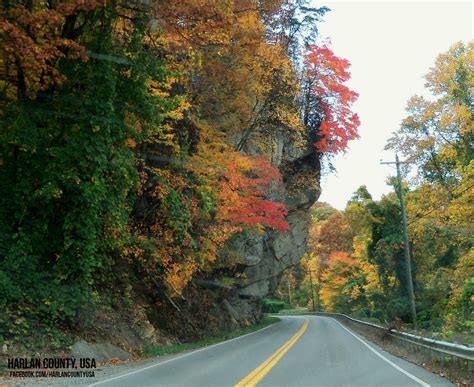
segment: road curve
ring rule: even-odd
[[[419,367],[389,354],[348,329],[332,318],[317,316],[286,316],[278,323],[257,332],[205,348],[156,362],[90,385],[103,387],[118,386],[197,386],[201,387],[222,386],[248,386],[252,385],[267,386],[322,386],[326,387],[355,386],[367,387],[374,386],[392,387],[437,386],[455,386],[446,380]]]

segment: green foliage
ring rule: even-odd
[[[177,241],[182,241],[188,234],[188,230],[192,227],[191,220],[191,216],[188,205],[186,197],[180,195],[173,189],[169,189],[168,195],[166,197],[163,203],[165,210],[167,214],[168,225],[174,233],[176,237]]]
[[[201,203],[200,210],[201,210],[200,215],[201,220],[204,220],[208,218],[210,213],[211,213],[216,210],[215,209],[215,201],[212,195],[212,193],[210,189],[203,185],[198,191],[199,198]]]
[[[293,303],[298,306],[307,306],[312,309],[311,298],[311,289],[309,284],[302,284],[302,286],[296,288],[293,293]]]
[[[474,325],[474,308],[473,304],[474,294],[474,276],[465,283],[463,287],[456,290],[449,304],[449,309],[446,318],[446,323],[443,328],[446,335],[451,335],[455,332],[470,333]]]
[[[289,309],[290,307],[288,304],[283,301],[279,300],[271,299],[264,299],[262,304],[263,312],[266,313],[277,313],[282,310],[285,309]]]
[[[402,222],[399,201],[394,192],[375,202],[365,188],[361,187],[354,195],[342,214],[350,226],[353,246],[350,250],[351,256],[344,257],[340,250],[341,244],[334,244],[332,240],[320,238],[326,220],[314,217],[313,221],[317,234],[313,237],[313,254],[317,255],[320,264],[326,263],[326,268],[321,271],[321,285],[320,292],[323,303],[329,310],[353,315],[363,319],[381,322],[400,321],[411,327],[410,309],[407,294],[406,269],[403,251]],[[454,232],[451,222],[464,225],[460,231],[468,230],[469,208],[463,204],[469,202],[469,197],[460,196],[457,204],[448,203],[445,214],[452,213],[451,217],[439,218],[432,208],[429,214],[429,221],[425,223],[414,217],[413,211],[427,196],[426,186],[405,193],[409,212],[409,231],[418,327],[439,338],[447,338],[465,343],[472,342],[474,286],[474,251],[471,238],[462,232]],[[332,222],[332,232],[340,236],[344,231],[342,225]],[[329,255],[329,262],[324,260],[325,255]]]
[[[14,0],[1,3],[0,97],[0,297],[0,334],[8,339],[28,335],[32,330],[81,331],[88,323],[83,316],[120,298],[129,307],[135,290],[172,304],[195,276],[219,268],[237,268],[237,257],[223,257],[224,244],[242,231],[262,232],[266,226],[284,232],[287,228],[285,206],[270,199],[281,175],[272,165],[276,136],[290,139],[294,149],[306,149],[308,145],[297,96],[301,90],[295,53],[304,36],[313,40],[316,29],[315,23],[327,10],[305,7],[305,1],[294,4],[264,4],[256,10],[234,0],[223,6],[216,0],[204,8],[192,2],[135,2],[132,8],[127,1],[104,2],[76,0],[53,2],[28,2]],[[234,286],[239,276],[221,278],[224,285]],[[52,334],[51,339],[58,346],[62,341]]]
[[[102,20],[89,27],[84,40],[87,49],[106,58],[127,57],[126,61],[89,58],[87,62],[75,59],[62,59],[57,66],[67,80],[61,85],[41,93],[34,98],[4,102],[2,116],[3,124],[0,130],[0,231],[0,304],[14,320],[3,334],[9,335],[26,334],[29,328],[24,322],[30,317],[51,325],[73,322],[82,307],[93,301],[92,291],[94,282],[101,272],[111,270],[110,263],[112,254],[123,246],[128,237],[126,227],[132,197],[138,182],[134,153],[126,143],[127,138],[143,139],[156,134],[156,126],[165,112],[174,106],[173,101],[150,95],[147,85],[150,77],[163,81],[169,73],[162,61],[149,54],[143,46],[145,15],[139,17],[128,47],[121,47],[112,36],[112,27],[118,16],[111,7],[101,10]],[[130,115],[146,123],[138,133],[129,121]]]
[[[328,205],[317,205],[312,208],[311,215],[314,221],[323,221],[325,220],[337,212],[337,210]]]

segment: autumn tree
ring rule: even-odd
[[[98,300],[93,290],[107,278],[113,278],[115,259],[127,243],[129,236],[127,225],[131,204],[138,181],[134,144],[164,135],[160,128],[164,115],[177,107],[179,102],[152,91],[164,85],[171,73],[159,56],[159,51],[145,45],[149,28],[146,4],[141,4],[131,10],[126,4],[88,1],[54,2],[9,1],[2,4],[2,31],[1,110],[2,126],[0,130],[0,241],[0,285],[2,316],[2,334],[8,335],[16,330],[14,320],[25,321],[26,316],[51,326],[77,323],[81,312]]]
[[[264,2],[261,11],[263,23],[266,27],[266,34],[270,40],[284,47],[288,53],[289,57],[295,61],[299,60],[303,48],[315,43],[318,36],[318,23],[322,18],[330,9],[324,6],[319,8],[312,7],[308,0],[285,1],[286,0],[273,0]]]
[[[407,116],[403,121],[401,127],[388,142],[387,147],[402,154],[413,172],[411,182],[415,188],[408,197],[409,232],[413,239],[413,254],[419,265],[423,284],[419,294],[421,305],[420,316],[426,325],[455,335],[454,331],[467,333],[472,316],[466,303],[458,303],[462,297],[468,298],[472,293],[469,270],[466,266],[466,276],[457,278],[456,284],[451,279],[458,266],[464,266],[468,256],[472,255],[472,227],[474,187],[472,183],[473,173],[474,123],[472,109],[473,100],[472,89],[474,85],[473,70],[473,41],[466,44],[460,42],[455,44],[446,52],[439,55],[426,77],[426,86],[433,96],[429,99],[418,96],[411,97],[407,106]],[[455,305],[464,305],[457,312]]]
[[[314,238],[315,248],[314,250],[319,257],[321,267],[325,269],[331,253],[335,251],[350,253],[352,246],[352,240],[353,236],[352,231],[344,216],[341,212],[337,211],[326,219],[318,223],[316,232],[311,234]]]
[[[285,221],[286,207],[281,203],[270,199],[271,192],[281,179],[279,172],[272,166],[272,144],[267,141],[269,133],[274,133],[279,125],[285,130],[298,134],[301,129],[298,109],[291,98],[298,84],[286,54],[280,46],[266,42],[261,16],[267,6],[260,10],[253,1],[230,3],[225,7],[217,1],[214,7],[203,7],[200,1],[179,1],[169,5],[165,2],[151,10],[156,20],[152,25],[163,30],[163,35],[154,36],[153,44],[161,48],[175,73],[165,95],[181,101],[180,107],[164,117],[168,143],[153,141],[139,144],[137,148],[146,157],[140,166],[143,178],[132,222],[136,238],[143,245],[155,246],[161,253],[155,254],[143,248],[126,250],[133,257],[142,257],[144,269],[149,280],[165,284],[165,291],[172,297],[179,296],[194,276],[204,275],[220,265],[232,266],[233,262],[217,261],[224,244],[240,231],[263,231],[266,227],[282,233],[288,227]],[[163,85],[156,92],[163,96]],[[257,158],[256,153],[266,155]],[[156,256],[166,257],[159,261]]]
[[[288,232],[287,209],[276,192],[281,191],[281,139],[291,145],[294,154],[305,154],[311,147],[311,155],[334,154],[346,148],[348,141],[356,137],[358,119],[350,110],[357,96],[343,84],[349,79],[348,62],[335,56],[327,47],[309,46],[305,61],[300,55],[304,46],[315,43],[317,23],[328,9],[310,7],[307,0],[230,1],[204,0],[113,1],[75,0],[46,2],[17,0],[2,2],[0,21],[0,119],[0,296],[0,308],[8,313],[0,315],[0,336],[10,336],[37,323],[53,327],[78,327],[102,305],[106,310],[112,300],[119,305],[136,291],[160,305],[166,304],[177,310],[196,279],[218,270],[236,270],[238,258],[223,254],[239,233]],[[321,228],[321,240],[330,244],[332,249],[349,254],[351,234],[345,217],[335,212]],[[301,105],[302,70],[311,85],[307,90],[309,104]],[[293,276],[296,282],[306,276],[300,271]],[[320,255],[328,258],[333,251],[324,251]],[[332,221],[340,233],[328,227]]]
[[[327,268],[323,273],[321,291],[321,301],[324,308],[329,311],[337,311],[343,313],[351,313],[360,307],[359,299],[363,290],[363,285],[361,281],[360,267],[357,261],[346,252],[339,251],[335,251],[330,254]]]
[[[358,115],[352,111],[352,104],[356,101],[358,94],[348,88],[344,83],[348,81],[350,77],[348,70],[350,64],[348,60],[337,57],[327,45],[311,45],[304,57],[305,68],[304,77],[303,112],[303,122],[308,129],[317,153],[336,154],[346,149],[348,142],[358,137],[357,129],[360,124]]]
[[[407,162],[404,166],[410,184],[403,187],[406,199],[413,274],[419,326],[443,337],[467,341],[472,333],[472,250],[473,187],[472,132],[473,125],[472,102],[473,72],[472,43],[458,43],[439,56],[426,78],[432,98],[414,97],[408,102],[407,117],[389,142],[387,148],[401,153]],[[396,319],[408,322],[409,316],[401,221],[400,202],[393,192],[377,200],[373,199],[364,185],[356,191],[343,212],[334,212],[319,206],[314,211],[310,248],[327,260],[321,279],[321,300],[326,308],[384,322]],[[312,117],[317,126],[325,117],[320,113]],[[395,185],[394,177],[388,183]]]
[[[431,92],[435,98],[432,102],[420,96],[415,96],[410,99],[407,106],[408,117],[404,120],[400,129],[388,142],[387,149],[393,149],[402,153],[412,164],[418,167],[419,177],[426,181],[439,183],[447,189],[451,189],[458,184],[466,173],[473,158],[474,139],[473,135],[472,96],[472,89],[474,82],[472,53],[474,49],[473,42],[466,44],[458,43],[451,47],[449,51],[439,56],[434,66],[426,77],[426,86]]]

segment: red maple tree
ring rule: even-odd
[[[316,140],[315,147],[318,152],[335,154],[346,149],[348,142],[358,137],[357,129],[360,124],[359,116],[352,111],[352,105],[358,97],[357,93],[349,89],[344,83],[351,79],[348,70],[351,64],[348,60],[338,57],[325,45],[319,46],[311,45],[305,56],[305,76],[308,85],[307,92],[307,98],[310,109],[316,110],[316,118],[313,122],[314,127],[309,129],[314,131]]]
[[[222,218],[228,221],[232,224],[252,227],[257,226],[265,226],[280,231],[286,231],[289,227],[284,219],[288,212],[286,206],[282,203],[270,200],[267,198],[270,185],[281,180],[281,176],[277,169],[272,166],[268,161],[261,157],[253,159],[240,155],[227,163],[227,170],[221,182],[220,198],[222,204],[219,209]]]

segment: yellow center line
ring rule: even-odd
[[[304,333],[309,325],[309,320],[305,318],[305,322],[295,335],[291,338],[282,346],[266,360],[258,367],[236,384],[235,387],[245,387],[255,386],[258,382],[264,378],[266,374],[270,371],[285,354],[297,341]]]

